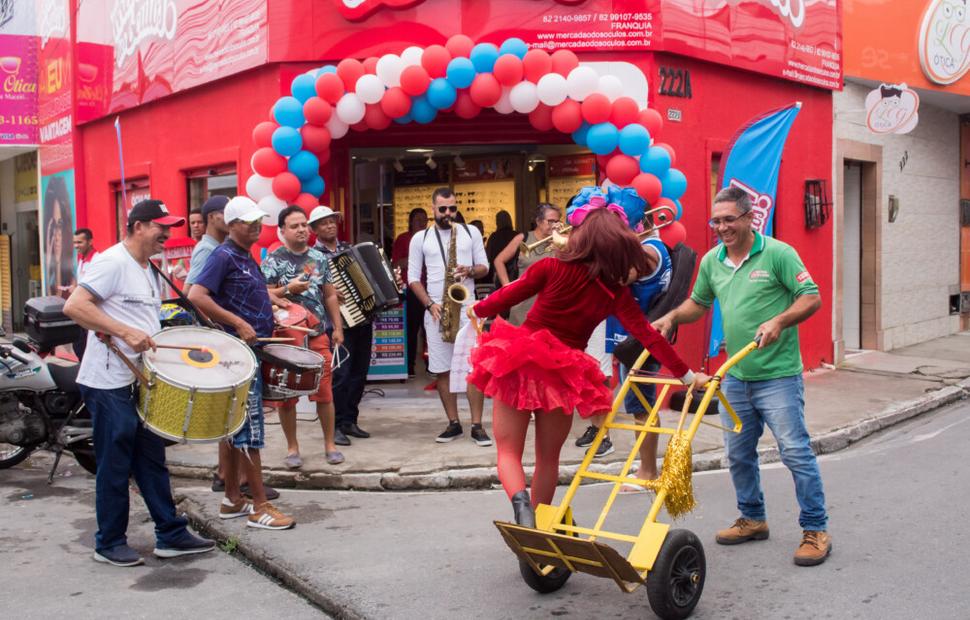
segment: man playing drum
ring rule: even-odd
[[[283,327],[276,334],[294,338],[294,343],[302,343],[306,335],[308,348],[322,356],[325,361],[317,392],[308,397],[314,401],[324,436],[326,461],[330,464],[341,464],[345,459],[334,442],[335,431],[331,365],[331,338],[326,334],[332,328],[332,340],[337,346],[343,342],[343,330],[336,290],[332,283],[327,258],[318,250],[308,247],[309,232],[306,215],[300,207],[291,205],[283,209],[278,216],[278,226],[285,244],[272,252],[262,263],[261,268],[272,293],[284,297],[308,310],[309,327],[315,331],[309,334]],[[296,430],[296,398],[283,401],[279,407],[280,424],[286,438],[288,452],[283,464],[290,469],[297,469],[302,466]]]
[[[230,200],[224,211],[224,218],[229,230],[229,236],[210,256],[189,293],[189,298],[203,313],[252,346],[257,346],[259,338],[271,337],[273,332],[272,303],[259,267],[250,254],[251,247],[258,240],[264,214],[250,198],[238,196]],[[225,478],[225,496],[220,507],[220,519],[248,516],[247,526],[268,529],[288,529],[295,524],[294,519],[280,512],[267,500],[262,479],[260,451],[264,446],[264,427],[261,376],[257,373],[250,387],[247,409],[247,422],[232,439],[233,447],[226,465]],[[245,467],[253,502],[248,502],[240,493],[238,471],[240,466]]]
[[[133,476],[155,523],[156,543],[154,555],[164,558],[211,551],[215,542],[194,536],[187,529],[187,520],[176,514],[165,457],[163,440],[143,427],[136,410],[137,392],[134,375],[95,333],[105,334],[136,365],[141,353],[156,347],[150,335],[159,331],[160,283],[149,267],[149,257],[161,252],[171,227],[184,225],[184,218],[171,216],[163,203],[157,200],[144,200],[134,206],[128,217],[126,238],[106,251],[89,267],[64,307],[65,314],[89,331],[87,345],[77,379],[86,406],[92,414],[97,467],[95,500],[98,530],[95,536],[94,560],[118,566],[136,566],[144,561],[126,542],[129,509],[129,476]]]

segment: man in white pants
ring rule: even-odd
[[[445,274],[452,235],[456,235],[456,263],[454,281],[463,284],[470,292],[474,290],[474,279],[488,273],[488,263],[481,234],[476,228],[454,223],[457,212],[456,198],[451,189],[444,187],[435,190],[432,195],[434,226],[413,235],[409,248],[408,261],[408,284],[418,300],[428,311],[425,315],[424,322],[427,338],[429,359],[428,370],[437,375],[437,389],[449,422],[448,427],[435,440],[440,443],[449,442],[464,434],[458,417],[457,394],[451,393],[449,377],[455,344],[441,341],[440,322],[443,310]],[[469,384],[467,394],[471,412],[471,439],[480,446],[490,446],[492,441],[482,426],[484,395]],[[469,320],[464,312],[459,312],[461,326]],[[427,287],[421,281],[422,269],[426,270]]]

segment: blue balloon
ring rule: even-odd
[[[675,217],[675,221],[680,220],[683,214],[683,208],[681,202],[678,200],[674,200],[675,204],[677,208],[677,212]]]
[[[499,50],[494,44],[488,43],[479,43],[472,48],[469,57],[474,66],[475,70],[480,73],[488,72],[492,72],[495,62],[499,56]]]
[[[617,148],[619,133],[615,125],[609,122],[595,124],[591,127],[587,134],[586,140],[588,148],[594,153],[598,155],[605,155],[610,153]]]
[[[640,167],[641,171],[652,174],[662,181],[670,167],[671,163],[671,159],[669,154],[665,149],[658,147],[651,147],[641,156],[640,163]]]
[[[301,150],[302,146],[302,139],[301,135],[295,128],[287,126],[282,126],[274,130],[271,139],[272,148],[280,155],[287,157],[293,156]]]
[[[476,75],[475,67],[470,59],[462,57],[458,57],[449,61],[446,71],[446,76],[449,83],[456,89],[466,88],[470,86]]]
[[[427,97],[423,95],[413,99],[410,115],[417,124],[427,124],[433,121],[437,114],[437,109],[428,101]]]
[[[455,103],[457,96],[457,90],[444,78],[435,78],[430,84],[425,95],[428,101],[434,108],[439,109],[447,108]]]
[[[393,119],[394,122],[403,125],[407,124],[413,120],[411,113],[410,112],[403,116]]]
[[[512,37],[504,41],[499,48],[499,55],[507,54],[512,54],[516,56],[520,59],[524,57],[528,50],[528,46],[521,38]]]
[[[618,145],[621,151],[625,154],[632,157],[640,156],[646,151],[649,146],[650,140],[650,135],[647,129],[642,125],[634,123],[626,126],[621,129],[619,134]]]
[[[315,88],[315,76],[306,73],[296,76],[291,84],[291,94],[301,103],[316,95]]]
[[[682,197],[686,190],[687,186],[687,180],[685,175],[680,171],[674,168],[670,168],[665,176],[661,177],[662,190],[661,195],[672,200],[677,200]]]
[[[323,193],[325,189],[325,183],[322,177],[316,175],[309,179],[301,181],[301,192],[310,194],[316,197],[320,197]]]
[[[337,73],[337,68],[333,65],[326,65],[318,69],[318,76],[323,74],[330,73]]]
[[[580,146],[587,146],[587,135],[590,128],[590,124],[583,122],[580,127],[580,128],[573,132],[571,136],[575,143]]]
[[[319,159],[312,153],[308,151],[302,150],[289,158],[287,165],[289,171],[302,180],[309,180],[319,175]]]
[[[273,108],[273,116],[279,125],[297,128],[301,127],[305,121],[302,109],[302,103],[297,98],[290,96],[284,96],[277,101]]]

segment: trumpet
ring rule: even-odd
[[[471,295],[467,287],[459,283],[455,283],[450,285],[446,292],[446,297],[452,302],[460,305],[464,305],[467,302]]]
[[[568,240],[568,236],[573,227],[569,225],[557,225],[551,234],[530,244],[520,243],[519,251],[525,256],[529,256],[550,251],[546,246],[552,245],[557,248],[561,248],[565,246]],[[637,234],[638,239],[642,240],[651,235],[654,231],[669,225],[676,219],[676,213],[670,206],[662,206],[645,211],[643,219],[645,230]],[[654,216],[650,220],[657,220],[657,224],[648,224],[648,216]]]

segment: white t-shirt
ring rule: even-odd
[[[427,278],[426,290],[432,301],[440,304],[444,294],[445,264],[447,257],[452,234],[457,231],[456,252],[457,264],[464,266],[482,265],[487,266],[488,262],[481,234],[475,226],[466,227],[458,223],[453,223],[450,230],[437,229],[433,226],[425,231],[414,233],[409,247],[408,262],[408,284],[421,281],[422,266],[426,268]],[[474,293],[474,279],[466,278],[461,282],[470,292]],[[436,229],[442,241],[440,247],[435,234]],[[445,253],[442,257],[442,247]]]
[[[142,268],[125,247],[123,243],[118,243],[100,254],[86,270],[83,278],[79,284],[95,296],[97,306],[112,318],[152,335],[160,330],[159,313],[161,305],[159,280],[150,267]],[[77,378],[77,383],[90,387],[102,389],[114,389],[126,386],[134,382],[135,378],[127,367],[91,330],[87,339],[87,345]],[[140,357],[119,338],[113,337],[112,341],[136,366],[140,365]]]

